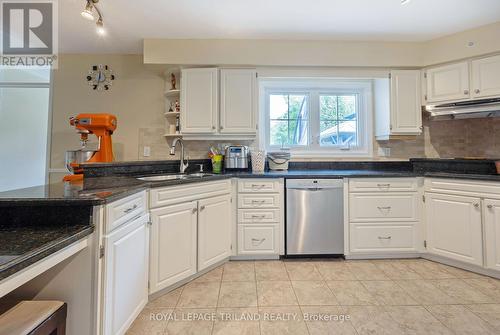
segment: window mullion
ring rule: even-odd
[[[320,124],[319,101],[319,93],[316,91],[312,91],[310,94],[310,101],[311,99],[309,116],[310,124],[310,136],[311,140],[310,147],[316,150],[319,146],[318,144],[319,140]]]

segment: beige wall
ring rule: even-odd
[[[283,66],[376,67],[421,67],[500,51],[500,22],[425,42],[376,42],[320,40],[316,41],[284,40],[208,40],[178,39],[144,39],[144,63],[156,64],[221,65]],[[468,42],[475,42],[472,47],[468,47]]]

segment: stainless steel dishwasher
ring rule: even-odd
[[[343,179],[286,179],[286,256],[308,256],[344,255],[344,249],[343,191]]]

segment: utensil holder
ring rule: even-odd
[[[264,151],[260,151],[256,150],[258,151],[251,151],[251,156],[252,172],[256,173],[260,173],[264,172],[265,168],[265,153]]]

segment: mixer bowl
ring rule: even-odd
[[[74,173],[74,166],[72,165],[78,165],[86,162],[98,151],[96,150],[78,149],[80,150],[72,150],[66,151],[65,156],[65,164],[67,169],[72,173]]]

